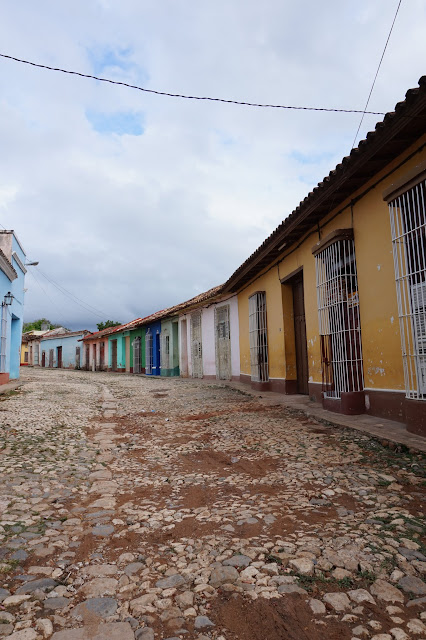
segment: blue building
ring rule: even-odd
[[[161,362],[160,347],[161,325],[161,320],[155,321],[145,325],[146,330],[145,339],[145,371],[146,375],[161,375]]]
[[[11,380],[19,378],[20,364],[20,355],[24,305],[24,286],[26,254],[13,230],[2,230],[0,234],[0,292],[1,314],[0,363],[0,384],[4,384]]]
[[[57,368],[79,369],[86,365],[85,359],[86,355],[83,350],[82,344],[81,340],[90,332],[86,330],[79,330],[81,331],[66,332],[58,334],[48,335],[42,336],[40,340],[40,364],[42,367]]]

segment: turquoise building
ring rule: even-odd
[[[109,371],[133,373],[145,373],[145,327],[141,326],[137,326],[143,319],[138,318],[112,331],[108,336],[108,355],[109,353],[108,368]]]

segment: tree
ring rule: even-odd
[[[106,320],[108,321],[98,323],[97,326],[98,330],[101,331],[101,330],[114,327],[119,326],[123,323],[114,321],[111,320]]]
[[[40,318],[42,319],[35,320],[31,322],[24,323],[23,328],[24,333],[35,330],[40,331],[43,324],[47,325],[49,330],[55,329],[60,327],[61,325],[56,324],[52,324],[49,320],[45,318]]]

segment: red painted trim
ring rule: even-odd
[[[5,384],[7,384],[9,381],[9,373],[3,372],[5,373],[0,373],[0,385]]]
[[[407,431],[421,436],[426,437],[426,401],[422,400],[415,400],[405,398],[405,411]]]

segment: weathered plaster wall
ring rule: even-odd
[[[125,370],[126,367],[125,362],[125,341],[124,337],[123,332],[119,332],[112,335],[108,337],[108,368],[111,369],[112,367],[112,346],[111,342],[116,339],[117,345],[117,370]]]
[[[203,371],[203,376],[217,377],[216,364],[216,340],[215,317],[215,309],[228,304],[230,308],[231,363],[232,376],[239,377],[240,371],[239,315],[238,296],[236,295],[229,298],[225,297],[221,300],[201,308],[197,311],[201,312],[201,328]],[[185,375],[185,366],[187,362],[187,376],[192,377],[191,338],[191,313],[183,314],[179,317],[179,363],[181,375]]]
[[[371,186],[371,190],[355,203],[351,212],[350,200],[338,204],[322,222],[321,238],[336,229],[353,227],[358,276],[365,387],[378,390],[404,390],[404,382],[390,226],[388,207],[383,198],[383,191],[407,173],[426,158],[426,150],[419,153],[399,167],[397,166],[414,151],[426,142],[425,135],[413,146],[394,160],[381,172],[375,176],[351,196],[355,197]],[[316,290],[315,261],[311,249],[319,239],[317,230],[313,228],[310,234],[298,248],[288,246],[283,253],[289,253],[276,265],[271,266],[238,294],[241,361],[241,373],[250,375],[250,363],[248,321],[248,297],[257,291],[266,291],[268,341],[269,349],[269,378],[295,378],[294,331],[290,287],[281,285],[280,280],[303,266],[306,324],[309,370],[309,381],[321,383],[321,361]]]
[[[76,347],[82,347],[82,342],[78,342],[83,336],[83,334],[78,334],[74,336],[53,338],[45,340],[41,339],[40,344],[40,360],[42,351],[46,351],[46,359],[45,364],[47,369],[49,362],[49,353],[50,349],[53,349],[53,367],[56,368],[58,364],[57,361],[57,347],[62,347],[62,368],[75,368]]]

